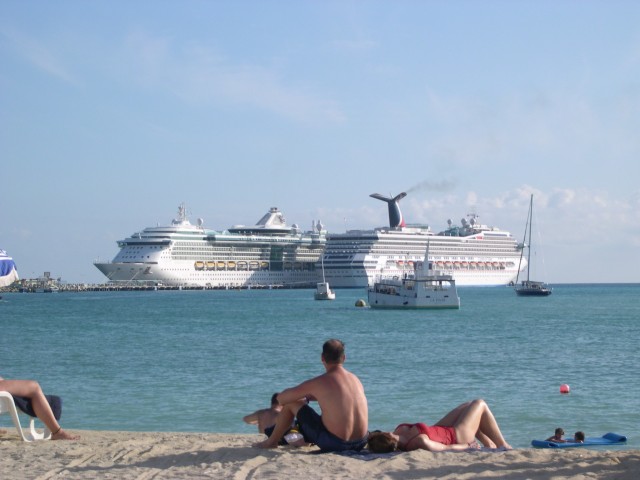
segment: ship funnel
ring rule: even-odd
[[[407,195],[404,191],[393,198],[384,196],[376,193],[370,195],[370,197],[386,202],[388,205],[389,220],[389,224],[391,228],[400,227],[404,227],[405,223],[398,202]]]

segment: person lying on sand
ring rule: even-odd
[[[452,410],[433,426],[428,426],[423,423],[405,423],[398,425],[393,432],[374,431],[369,436],[368,447],[371,452],[378,453],[384,453],[396,450],[409,451],[420,449],[435,451],[476,449],[480,448],[476,438],[486,447],[493,448],[511,449],[510,445],[506,442],[492,413],[485,401],[480,399],[476,399],[462,404]]]

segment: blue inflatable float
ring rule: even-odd
[[[551,441],[541,440],[532,440],[532,446],[538,448],[572,448],[588,446],[607,446],[623,444],[627,441],[627,437],[625,436],[614,433],[608,433],[600,437],[586,437],[584,443],[573,442],[569,441],[560,443]]]

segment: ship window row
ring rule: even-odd
[[[361,253],[375,255],[379,256],[384,255],[393,255],[397,256],[399,249],[390,248],[388,249],[377,249],[371,250],[361,249],[352,251],[346,250],[333,250],[326,252],[324,258],[332,258],[336,259],[343,258],[348,258],[357,253]],[[508,248],[448,248],[447,251],[463,255],[470,251],[476,252],[481,251],[483,256],[492,255],[512,255],[515,253],[519,255],[519,250],[515,250],[512,246]],[[406,248],[399,250],[404,252],[408,255],[424,256],[425,248]],[[429,252],[437,254],[438,249],[431,247]]]
[[[496,247],[488,247],[480,248],[470,245],[458,247],[449,246],[446,251],[461,252],[471,251],[492,252],[513,252],[514,250],[513,246],[505,246],[504,248]],[[400,251],[409,253],[410,252],[416,252],[424,255],[425,248],[377,248],[371,251],[374,253],[383,254],[386,252],[396,252]],[[430,252],[436,252],[441,249],[435,246],[430,246]]]
[[[515,242],[511,241],[505,242],[483,241],[455,242],[456,243],[440,242],[434,242],[429,242],[430,247],[439,248],[437,247],[448,248],[463,247],[484,248],[514,246]],[[389,242],[375,244],[375,247],[382,248],[393,248],[397,249],[402,248],[420,248],[425,249],[426,243]]]
[[[214,256],[247,255],[254,257],[257,256],[269,256],[273,254],[276,254],[292,256],[305,256],[310,257],[314,256],[318,257],[323,253],[321,249],[314,249],[316,250],[308,249],[284,250],[279,252],[277,251],[272,251],[267,249],[250,251],[244,250],[222,251],[214,251],[207,249],[194,249],[190,248],[186,249],[174,248],[170,251],[175,254],[190,254],[194,252],[203,253]]]
[[[217,260],[225,260],[229,259],[236,260],[271,260],[312,261],[320,261],[320,252],[312,253],[302,253],[292,254],[286,253],[276,256],[272,256],[268,254],[260,254],[254,255],[243,253],[234,254],[232,257],[228,255],[221,255],[193,252],[177,252],[173,251],[171,257],[175,259],[194,259]]]
[[[263,243],[267,243],[271,244],[276,243],[290,243],[293,245],[298,245],[299,240],[286,237],[285,238],[271,237],[271,236],[267,238],[258,236],[254,238],[250,237],[244,237],[240,239],[236,237],[215,236],[217,237],[212,237],[207,241],[214,242],[220,242],[231,241],[236,244],[240,244],[240,242],[248,244]],[[306,242],[310,240],[302,239],[299,241]]]
[[[196,250],[201,251],[228,252],[235,252],[239,251],[246,252],[267,252],[271,251],[271,247],[267,245],[262,248],[254,246],[245,246],[240,244],[226,247],[214,247],[208,244],[198,243],[192,244],[189,242],[180,242],[173,245],[173,250],[183,250],[192,251]],[[302,246],[295,244],[296,245],[285,246],[285,251],[308,251],[319,252],[323,250],[323,246]]]
[[[370,243],[366,244],[331,244],[329,250],[356,250],[373,248],[412,249],[417,248],[422,249],[426,248],[426,243],[402,242],[380,242],[374,245]],[[433,241],[429,242],[430,247],[439,248],[471,247],[476,248],[498,248],[508,247],[513,248],[516,244],[514,240],[496,241],[471,241],[462,243],[458,242],[453,243]]]
[[[423,238],[419,239],[414,239],[408,240],[404,238],[385,238],[384,240],[368,238],[359,238],[340,241],[330,241],[330,245],[341,246],[345,246],[369,244],[378,244],[383,243],[387,244],[420,245],[425,245],[427,240],[432,244],[450,245],[451,244],[460,243],[460,237],[436,238]],[[491,236],[485,233],[485,237],[491,238],[475,238],[469,237],[462,241],[477,243],[515,243],[515,238],[508,236]]]

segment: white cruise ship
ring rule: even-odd
[[[149,227],[118,242],[120,250],[111,262],[94,261],[95,265],[110,281],[150,285],[195,286],[217,288],[263,286],[302,286],[315,287],[320,275],[317,265],[320,260],[326,241],[326,232],[320,222],[313,222],[312,230],[304,232],[296,225],[287,226],[283,213],[276,208],[272,208],[253,226],[236,225],[222,232],[204,228],[200,218],[195,226],[188,221],[184,203],[178,208],[178,215],[169,226]]]
[[[351,230],[341,234],[328,234],[323,260],[326,280],[335,288],[371,287],[380,278],[402,277],[408,271],[412,272],[416,263],[424,261],[425,249],[429,241],[429,263],[434,274],[451,275],[458,286],[491,286],[512,284],[517,276],[522,246],[509,232],[479,224],[477,215],[470,215],[462,221],[460,226],[454,226],[450,219],[446,230],[436,234],[427,226],[406,226],[398,202],[407,195],[402,193],[391,199],[375,193],[370,196],[388,203],[390,226],[367,230]],[[526,260],[522,260],[521,269],[526,268]]]

